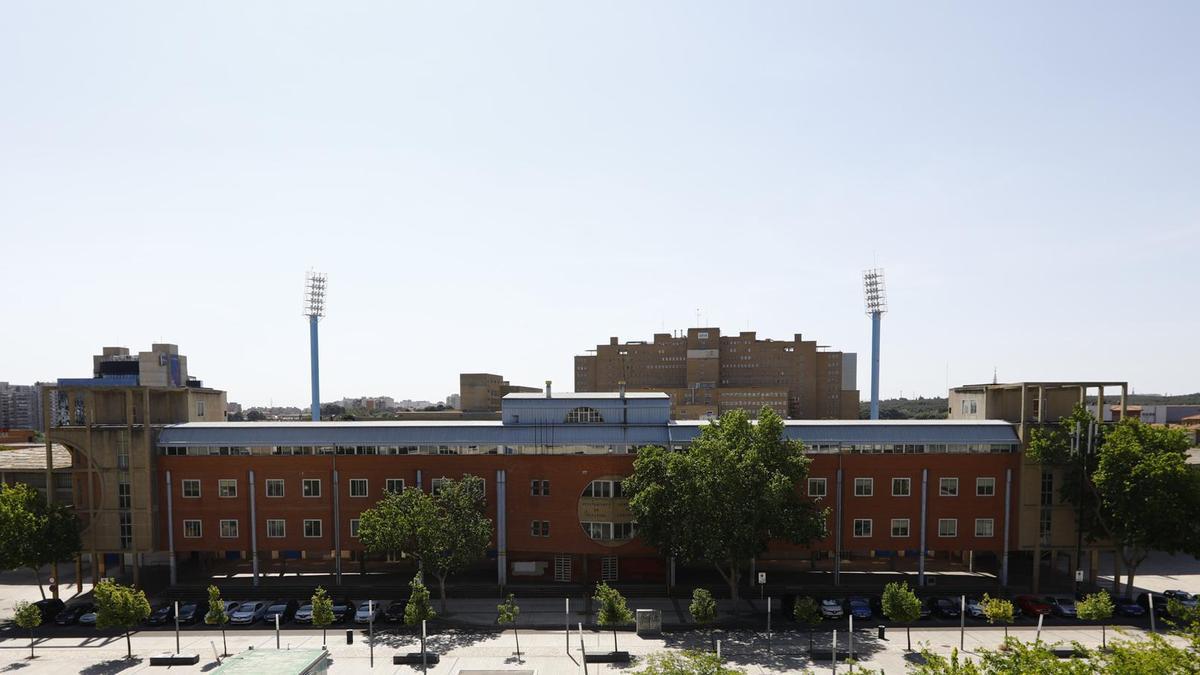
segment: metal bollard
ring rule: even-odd
[[[886,627],[885,625],[878,625],[878,639],[882,640],[886,639],[885,635]]]
[[[353,633],[354,633],[353,629],[346,629],[346,644],[353,644]]]

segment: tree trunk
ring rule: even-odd
[[[613,631],[614,641],[614,650],[612,651],[616,652],[617,650],[617,631],[614,627]]]
[[[1102,627],[1102,650],[1106,649],[1106,631],[1105,626],[1102,622],[1101,629]]]
[[[810,624],[809,631],[809,649],[810,659],[813,649],[813,628]]]
[[[34,657],[34,630],[31,626],[29,630],[30,634],[30,648],[31,652],[30,657],[32,660]]]
[[[127,658],[132,658],[131,645],[130,632],[128,627],[125,632],[127,643]]]
[[[906,631],[907,651],[911,652],[911,638],[910,625],[905,625]]]
[[[42,583],[40,572],[37,567],[31,566],[31,569],[33,572],[41,594],[42,599],[45,600],[46,598],[45,592]]]
[[[327,644],[327,628],[324,624],[322,627],[322,643],[323,649]]]
[[[445,585],[446,575],[438,575],[440,591],[441,612],[444,617],[447,613],[447,606],[446,589]]]
[[[516,642],[517,653],[517,657],[518,663],[521,663],[521,655],[519,643],[519,633],[514,623],[514,635]]]
[[[223,646],[223,656],[228,656],[228,651],[227,647],[226,634],[224,624],[222,622],[221,626]]]

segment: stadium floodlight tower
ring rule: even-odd
[[[880,357],[880,331],[882,314],[887,311],[887,303],[883,272],[882,268],[867,269],[863,274],[864,293],[866,313],[871,317],[872,323],[871,397],[870,414],[870,419],[879,420],[879,379]]]
[[[311,417],[313,421],[320,421],[319,366],[318,331],[318,321],[325,316],[326,274],[309,270],[306,274],[306,279],[304,301],[304,315],[309,319],[310,333],[311,390]]]

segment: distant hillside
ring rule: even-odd
[[[943,419],[947,417],[948,411],[948,401],[946,397],[916,398],[885,399],[880,401],[880,419]],[[869,419],[870,404],[869,400],[860,404],[860,419]]]

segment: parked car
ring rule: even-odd
[[[1191,608],[1196,608],[1198,604],[1198,600],[1197,596],[1181,590],[1165,590],[1162,595],[1169,601],[1174,599],[1186,607]]]
[[[293,622],[301,624],[308,624],[312,623],[312,616],[313,606],[310,604],[303,604],[295,612],[293,616]]]
[[[334,615],[334,623],[343,623],[353,616],[355,609],[355,605],[348,599],[344,598],[340,600],[333,600],[332,610]]]
[[[263,622],[274,625],[276,616],[278,615],[280,624],[290,621],[298,608],[298,602],[295,600],[290,600],[280,599],[269,605],[263,615]]]
[[[1046,596],[1042,601],[1049,606],[1053,615],[1065,618],[1077,618],[1077,612],[1075,602],[1073,598],[1069,596],[1058,595],[1060,596]]]
[[[239,606],[241,601],[234,601],[224,600],[224,611],[227,617],[231,617],[233,613]]]
[[[378,600],[360,601],[354,616],[354,622],[363,624],[380,621],[383,615],[386,601]]]
[[[78,625],[85,626],[83,625],[95,626],[97,618],[96,610],[93,607],[93,610],[80,615],[77,621]]]
[[[946,618],[958,618],[960,615],[960,599],[948,597],[936,597],[931,599],[931,608],[933,612],[939,616]]]
[[[848,605],[851,615],[856,619],[870,619],[872,616],[872,612],[868,598],[860,596],[855,596],[848,599]]]
[[[1035,618],[1039,615],[1049,615],[1052,611],[1051,607],[1038,597],[1027,595],[1020,595],[1015,598],[1015,603],[1022,613],[1027,616]]]
[[[57,625],[70,625],[78,623],[79,619],[83,614],[90,613],[95,611],[95,606],[90,602],[80,602],[66,606],[62,611],[60,611],[54,620]]]
[[[924,599],[920,599],[919,612],[919,619],[929,619],[932,615],[932,611],[930,607],[930,599],[926,598]]]
[[[202,622],[208,610],[207,601],[195,601],[189,600],[180,604],[179,613],[179,620],[181,624],[193,624],[199,621]]]
[[[1137,598],[1137,604],[1141,606],[1145,611],[1150,611],[1150,603],[1153,602],[1154,613],[1158,616],[1164,616],[1168,615],[1168,600],[1164,595],[1149,593],[1140,593]]]
[[[154,608],[146,620],[146,624],[152,626],[165,624],[174,619],[174,603],[169,602]]]
[[[1114,611],[1117,615],[1129,617],[1143,617],[1147,611],[1130,597],[1114,599]]]
[[[54,598],[42,599],[31,604],[39,609],[43,623],[52,620],[65,608],[65,604],[62,600]]]
[[[385,619],[390,622],[403,622],[405,609],[407,604],[407,600],[392,600],[385,611]]]
[[[986,617],[981,598],[967,598],[966,605],[967,616],[973,619],[985,619]]]
[[[251,624],[261,621],[269,605],[267,601],[258,600],[242,601],[230,615],[230,623],[235,624]]]
[[[837,599],[827,598],[820,601],[819,609],[822,617],[826,619],[841,619],[844,615],[843,607],[841,600]]]

